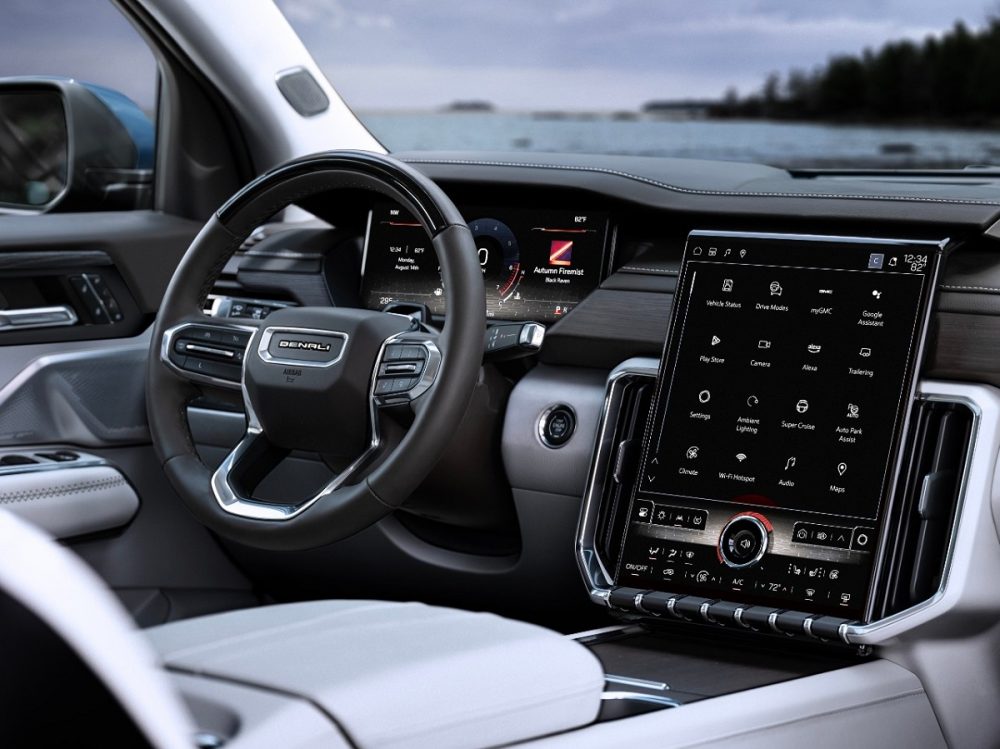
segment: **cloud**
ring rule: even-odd
[[[757,88],[769,72],[817,66],[834,54],[855,53],[897,37],[919,39],[950,27],[959,17],[972,26],[981,24],[997,0],[839,0],[832,2],[794,0],[444,0],[276,0],[328,76],[350,104],[358,108],[435,107],[463,98],[488,99],[510,108],[548,108],[603,109],[634,108],[653,98],[718,96],[731,85],[744,92]],[[118,88],[148,107],[154,102],[155,66],[134,31],[107,0],[4,0],[3,22],[0,26],[0,75],[43,73],[73,75]]]
[[[155,106],[157,81],[156,63],[148,47],[135,30],[114,6],[105,0],[48,0],[44,3],[27,0],[4,0],[3,22],[0,26],[0,76],[25,75],[49,75],[70,77],[101,84],[120,91],[148,110]]]

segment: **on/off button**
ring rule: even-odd
[[[568,405],[557,405],[546,411],[541,417],[538,424],[538,435],[543,444],[551,448],[559,448],[566,444],[572,436],[576,425],[576,420],[574,412]]]

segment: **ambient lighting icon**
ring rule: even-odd
[[[553,266],[571,266],[572,260],[573,240],[552,240],[550,246],[550,251],[549,264]]]

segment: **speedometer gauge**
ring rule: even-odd
[[[488,286],[495,286],[499,303],[504,302],[515,294],[523,274],[520,258],[520,252],[517,239],[513,232],[505,223],[493,218],[478,218],[468,224],[473,235],[479,255],[480,264]]]

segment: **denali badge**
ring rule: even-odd
[[[278,347],[285,349],[307,350],[321,352],[327,352],[331,350],[331,345],[327,343],[322,343],[291,339],[283,339],[278,341]]]

